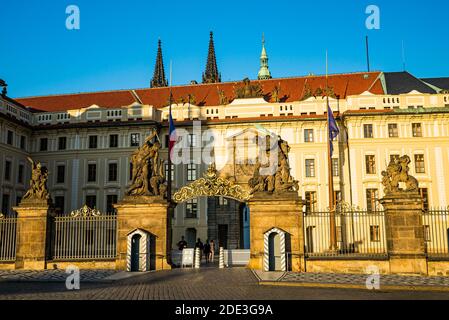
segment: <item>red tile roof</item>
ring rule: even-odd
[[[139,99],[145,104],[160,108],[168,105],[169,87],[157,88],[136,89],[137,99],[130,90],[72,94],[25,98],[15,99],[24,105],[45,111],[60,111],[88,107],[94,104],[101,107],[110,108],[126,106],[131,104]],[[281,102],[289,102],[302,100],[308,87],[313,92],[318,88],[324,89],[326,85],[326,76],[307,76],[300,77],[264,80],[255,80],[251,82],[259,82],[265,95],[265,99],[269,100],[275,86],[281,87],[279,97]],[[328,80],[329,87],[332,87],[336,95],[343,99],[350,95],[356,95],[368,91],[374,94],[383,94],[384,92],[379,78],[380,72],[372,72],[368,73],[358,73],[329,75]],[[218,90],[223,90],[230,102],[235,98],[234,89],[242,85],[240,81],[214,84],[202,84],[179,86],[172,87],[173,98],[175,102],[179,101],[183,98],[187,99],[188,94],[193,95],[197,106],[214,106],[219,105],[219,99]]]

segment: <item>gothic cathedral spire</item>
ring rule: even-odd
[[[154,70],[154,74],[152,79],[150,83],[150,87],[152,88],[159,87],[165,87],[168,85],[167,80],[165,77],[165,73],[164,69],[162,53],[161,44],[161,40],[159,40],[158,43],[158,48],[157,53],[156,62]]]
[[[262,36],[262,51],[260,59],[261,65],[260,69],[258,73],[258,79],[261,80],[272,79],[271,74],[269,70],[268,63],[268,58],[265,47],[265,39],[263,34]]]
[[[214,45],[213,38],[213,33],[211,30],[210,34],[210,38],[209,45],[207,62],[206,67],[206,71],[203,73],[202,78],[202,82],[205,83],[214,83],[221,82],[221,75],[218,71],[216,60]]]

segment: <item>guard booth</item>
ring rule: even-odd
[[[134,272],[142,272],[146,271],[155,270],[155,236],[149,232],[145,230],[141,229],[136,229],[128,234],[127,239],[127,271]]]
[[[264,271],[286,271],[286,232],[278,228],[272,228],[264,233]]]

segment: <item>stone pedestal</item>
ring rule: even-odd
[[[47,266],[47,262],[50,258],[51,238],[51,230],[53,213],[49,201],[27,200],[23,200],[19,206],[13,208],[17,213],[17,229],[16,252],[16,261],[15,268],[29,270],[44,270]]]
[[[154,248],[156,252],[150,252],[156,256],[155,267],[156,270],[162,270],[171,269],[169,262],[169,229],[170,223],[169,206],[166,200],[160,197],[148,196],[141,196],[131,197],[127,196],[120,203],[113,205],[117,210],[117,225],[118,231],[116,268],[120,270],[126,270],[127,266],[127,238],[128,234],[136,229],[142,229],[154,236],[155,244]]]
[[[271,229],[276,228],[286,232],[286,252],[291,253],[289,256],[288,265],[291,270],[297,272],[304,270],[304,248],[303,219],[302,210],[303,202],[299,197],[297,192],[287,192],[279,194],[273,194],[266,192],[258,192],[254,196],[248,203],[250,211],[250,249],[251,253],[250,260],[248,267],[252,269],[263,270],[264,264],[264,256],[266,251],[264,237],[265,233]]]
[[[422,199],[420,195],[416,193],[401,193],[388,195],[380,201],[384,207],[385,213],[387,248],[390,258],[390,272],[396,274],[427,274],[427,263],[425,253],[424,232],[422,222]]]

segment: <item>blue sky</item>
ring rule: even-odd
[[[153,72],[158,37],[163,41],[164,61],[168,77],[169,61],[173,60],[173,85],[185,84],[194,79],[200,81],[205,66],[210,29],[214,31],[218,65],[223,81],[240,80],[246,77],[257,78],[261,45],[261,33],[265,33],[267,51],[270,59],[269,64],[273,77],[286,77],[325,73],[325,50],[329,50],[329,73],[366,71],[365,34],[370,37],[371,70],[402,71],[402,41],[404,41],[406,56],[406,69],[418,77],[449,76],[449,0],[408,1],[377,0],[367,1],[352,0],[330,1],[264,1],[203,1],[199,0],[167,1],[129,0],[125,1],[85,0],[58,1],[16,0],[2,3],[0,25],[0,77],[9,83],[9,96],[16,97],[65,93],[147,87]],[[72,4],[80,7],[81,30],[66,30],[66,7]],[[365,9],[372,3],[380,8],[380,30],[367,30]]]

